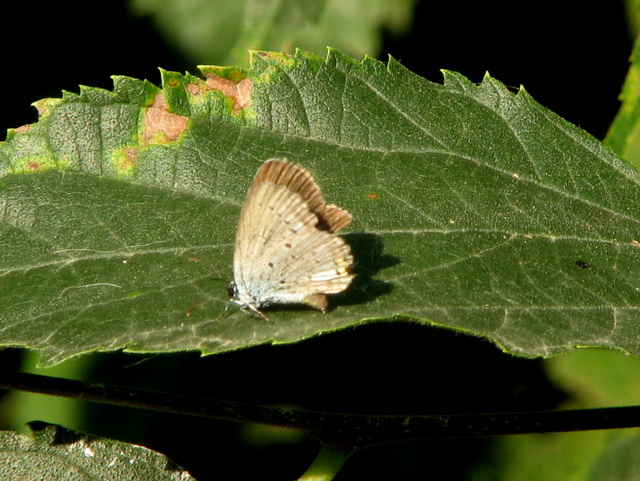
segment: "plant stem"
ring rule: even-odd
[[[63,379],[0,369],[0,387],[117,405],[221,419],[252,422],[283,427],[303,429],[326,445],[352,450],[386,442],[421,439],[467,438],[514,434],[561,432],[640,427],[640,406],[617,407],[593,409],[512,413],[457,414],[445,415],[369,415],[342,413],[329,413],[241,403],[167,393],[149,391],[128,387]]]
[[[344,449],[330,446],[324,446],[314,461],[304,474],[297,481],[328,481],[332,480],[345,463],[351,452]]]

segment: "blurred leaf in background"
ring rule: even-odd
[[[176,1],[162,0],[133,0],[131,6],[137,14],[151,16],[160,30],[164,33],[167,43],[187,56],[195,63],[248,66],[247,50],[277,51],[291,53],[297,47],[324,57],[328,45],[353,57],[360,58],[365,55],[377,57],[382,43],[381,33],[383,29],[393,34],[400,34],[411,28],[413,9],[416,0],[183,0]]]

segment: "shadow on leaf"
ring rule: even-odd
[[[381,296],[389,293],[394,288],[391,283],[374,279],[377,274],[384,269],[401,263],[400,258],[384,253],[384,244],[381,237],[375,234],[367,233],[350,233],[342,236],[349,245],[356,261],[353,271],[356,275],[351,285],[345,292],[332,297],[332,304],[337,305],[351,305],[369,302]]]

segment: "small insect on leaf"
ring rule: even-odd
[[[348,212],[334,205],[326,205],[315,180],[307,170],[284,159],[272,159],[265,162],[259,169],[249,190],[240,215],[234,250],[234,280],[229,286],[228,291],[231,299],[245,310],[263,319],[268,320],[259,309],[274,304],[306,304],[323,312],[327,311],[329,304],[326,294],[335,294],[346,290],[354,277],[351,271],[354,262],[350,248],[344,240],[332,234],[348,225],[352,218]]]

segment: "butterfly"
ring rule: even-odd
[[[351,271],[354,261],[349,245],[342,238],[332,235],[351,222],[352,216],[345,210],[333,205],[326,205],[316,182],[309,171],[284,159],[270,159],[260,166],[249,190],[240,215],[234,249],[234,280],[227,289],[231,300],[246,310],[268,321],[260,309],[273,304],[305,304],[323,312],[327,311],[329,305],[327,294],[335,294],[345,291],[355,276]]]

